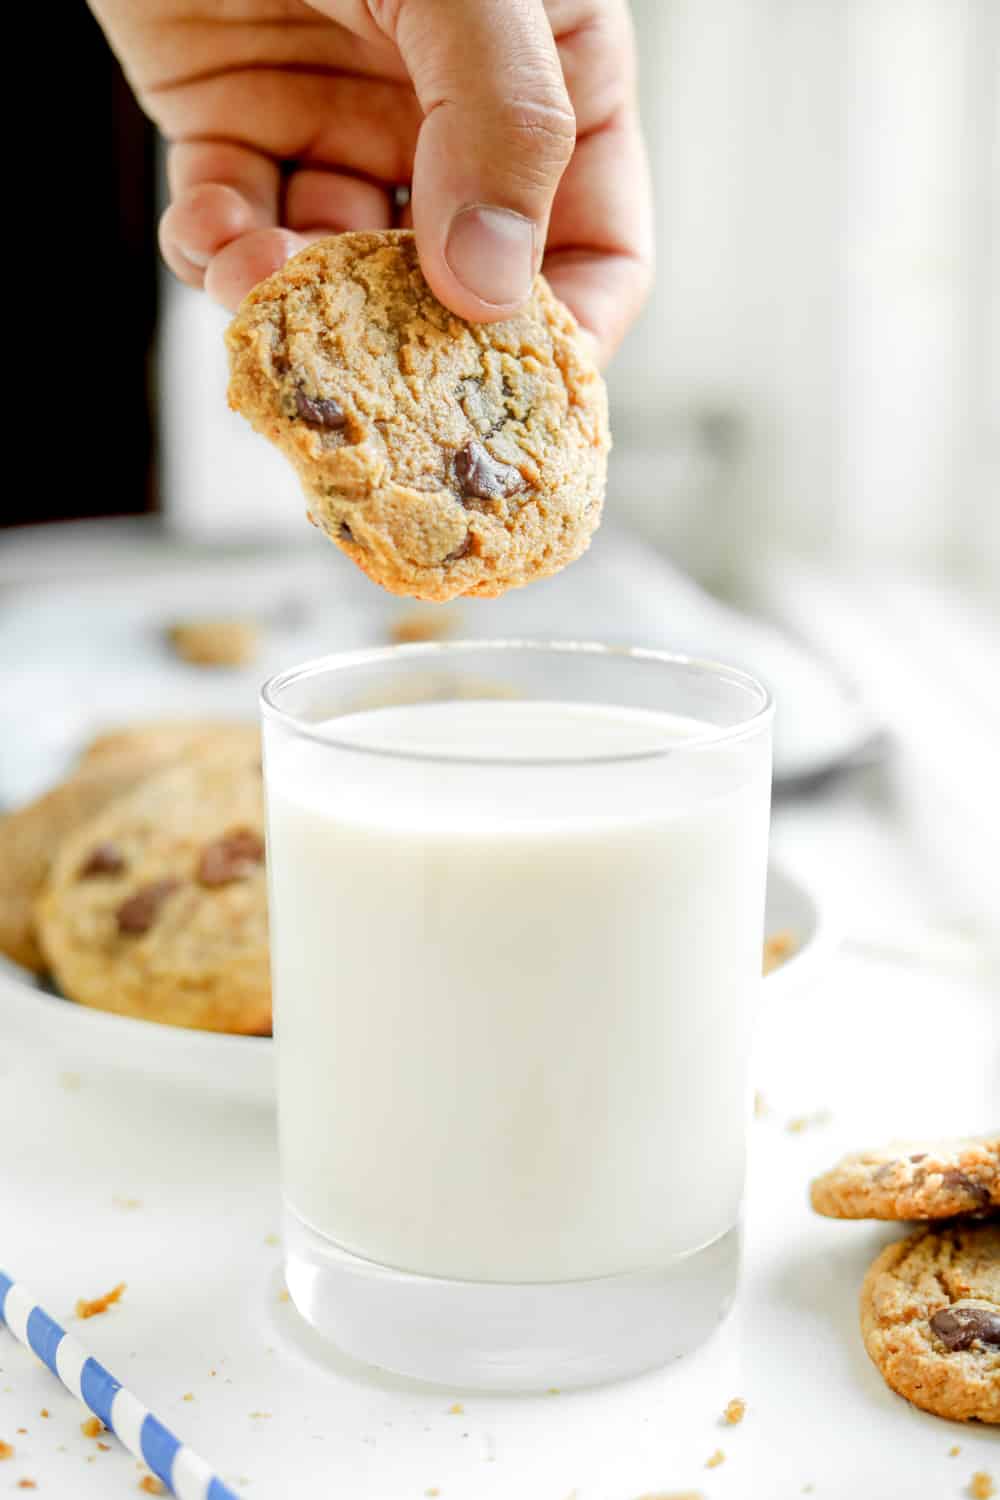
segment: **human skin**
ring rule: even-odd
[[[486,322],[510,315],[521,304],[540,266],[607,360],[643,303],[652,270],[652,239],[648,179],[635,95],[635,55],[627,0],[235,0],[90,0],[143,108],[168,140],[169,203],[159,227],[162,255],[178,277],[234,311],[245,293],[307,243],[328,232],[413,224],[424,275],[438,298],[463,318]],[[409,188],[409,203],[400,209],[398,188]]]

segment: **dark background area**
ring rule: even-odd
[[[76,2],[55,12],[38,7],[27,22],[29,57],[45,57],[44,101],[33,92],[38,80],[22,79],[22,109],[32,111],[31,171],[20,157],[25,198],[12,209],[31,242],[18,248],[19,259],[30,251],[30,284],[42,297],[15,292],[14,324],[24,320],[22,341],[28,369],[15,374],[15,390],[48,393],[43,401],[27,400],[26,432],[14,440],[30,444],[31,465],[0,499],[0,525],[7,526],[78,517],[129,514],[155,509],[151,404],[152,352],[157,306],[156,199],[156,132],[142,114],[88,7]],[[64,380],[72,382],[71,398],[66,400]]]

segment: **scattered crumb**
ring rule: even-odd
[[[92,1438],[98,1437],[100,1433],[104,1431],[103,1423],[96,1416],[92,1416],[81,1423],[81,1432],[85,1437]]]
[[[389,632],[391,640],[398,644],[439,640],[455,634],[460,617],[456,612],[438,608],[434,610],[412,610],[392,621]]]
[[[112,1202],[114,1207],[120,1211],[125,1212],[130,1212],[138,1210],[142,1205],[141,1200],[135,1198],[118,1195],[113,1195]]]
[[[782,930],[767,937],[764,944],[763,955],[763,974],[768,975],[789,960],[798,949],[798,939],[790,930]]]
[[[727,1405],[723,1414],[723,1421],[728,1425],[736,1425],[742,1422],[746,1412],[746,1402],[740,1398],[733,1398]]]
[[[91,1300],[83,1299],[78,1300],[75,1307],[76,1316],[81,1319],[86,1319],[105,1313],[110,1306],[120,1301],[126,1287],[126,1283],[120,1283],[110,1291],[102,1296]]]
[[[969,1496],[974,1500],[990,1500],[997,1493],[992,1476],[984,1471],[978,1471],[972,1475],[968,1489]]]
[[[194,1396],[192,1392],[183,1393],[182,1400],[189,1402],[194,1401]]]
[[[162,1495],[166,1493],[166,1489],[160,1480],[154,1474],[147,1474],[138,1481],[138,1487],[142,1492],[153,1495]]]
[[[766,1117],[769,1111],[764,1095],[760,1091],[756,1091],[754,1095],[754,1115],[757,1119]]]
[[[440,1490],[436,1487],[430,1487],[425,1490],[424,1493],[426,1497],[436,1497],[440,1495]]]
[[[286,1288],[278,1293],[277,1301],[283,1303],[287,1303],[290,1299],[290,1295]]]
[[[219,618],[177,622],[168,628],[167,637],[176,655],[190,664],[213,667],[230,667],[247,665],[257,657],[260,643],[258,628],[252,620]]]
[[[797,1134],[802,1133],[809,1129],[827,1125],[832,1117],[829,1110],[824,1109],[808,1115],[794,1117],[788,1121],[785,1128],[790,1133]]]
[[[35,1480],[30,1478],[23,1478],[18,1481],[17,1488],[25,1490],[33,1490],[38,1488],[37,1484]]]
[[[715,1468],[722,1464],[725,1460],[725,1454],[721,1449],[717,1449],[706,1462],[705,1468]]]
[[[273,1415],[269,1412],[263,1411],[253,1411],[249,1414],[252,1419],[269,1419]]]
[[[638,1497],[637,1500],[704,1500],[703,1492],[699,1491],[669,1492],[658,1491],[644,1494]]]
[[[448,1408],[448,1414],[458,1415],[459,1414],[464,1414],[464,1406],[461,1402],[456,1402]]]
[[[15,1450],[13,1445],[3,1440],[0,1440],[0,1461],[11,1459],[15,1455]]]
[[[959,1445],[955,1444],[948,1451],[948,1456],[958,1456],[962,1450]]]
[[[111,1445],[105,1443],[99,1440],[96,1445],[99,1450],[106,1452],[111,1451]]]
[[[48,1419],[50,1415],[49,1409],[43,1407],[40,1411],[40,1417],[44,1419]]]
[[[29,1430],[25,1427],[18,1427],[15,1432],[19,1435],[27,1435]]]
[[[272,1233],[265,1237],[264,1243],[269,1246],[279,1246],[281,1242],[279,1235]]]
[[[209,1373],[210,1377],[214,1377],[218,1374],[217,1373],[216,1369],[211,1369]]]
[[[560,1394],[560,1388],[552,1387],[548,1388],[546,1393],[551,1396],[556,1396]]]

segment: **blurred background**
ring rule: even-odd
[[[778,686],[783,783],[813,785],[829,768],[880,765],[882,799],[906,807],[908,835],[932,848],[940,882],[932,902],[980,920],[994,917],[1000,814],[994,784],[1000,733],[1000,7],[995,0],[633,0],[657,206],[659,265],[654,295],[610,372],[615,438],[606,530],[588,561],[518,601],[471,607],[462,624],[553,633],[557,624],[744,660]],[[0,604],[49,608],[34,585],[198,562],[217,556],[311,557],[325,588],[372,631],[372,588],[304,525],[298,487],[282,460],[225,407],[224,314],[158,267],[155,231],[161,193],[159,149],[87,9],[68,10],[56,88],[81,170],[67,174],[65,221],[103,227],[73,241],[74,270],[100,299],[101,358],[114,381],[82,382],[59,422],[59,450],[74,453],[80,483],[20,486],[4,500],[0,550]],[[62,638],[37,617],[17,616],[18,664],[38,681],[43,645]],[[278,618],[288,589],[247,583],[240,596]],[[143,522],[41,527],[36,523],[137,515]],[[225,608],[225,589],[201,583],[198,597]],[[40,251],[61,271],[64,243]]]

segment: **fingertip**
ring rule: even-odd
[[[307,236],[282,229],[270,228],[251,232],[225,246],[212,260],[204,274],[204,287],[210,297],[234,313],[246,295],[261,281],[281,268],[291,255],[302,249],[314,236]]]

